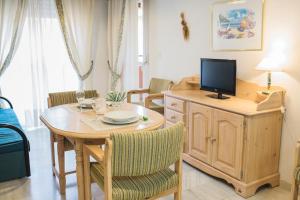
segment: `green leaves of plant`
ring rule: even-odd
[[[115,102],[123,102],[126,98],[127,94],[126,92],[122,92],[112,91],[108,93],[106,97],[106,101]]]

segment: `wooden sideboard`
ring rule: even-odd
[[[254,195],[259,187],[268,184],[274,187],[279,185],[279,166],[281,135],[283,116],[279,105],[267,97],[259,102],[255,101],[253,91],[249,91],[246,99],[239,92],[236,97],[232,97],[226,100],[213,99],[206,96],[210,92],[201,91],[196,88],[188,88],[188,90],[184,89],[176,89],[165,93],[165,110],[166,126],[172,125],[179,121],[184,121],[186,128],[185,141],[183,157],[184,161],[205,172],[211,175],[225,180],[234,186],[236,192],[240,195],[246,198]],[[265,106],[269,109],[259,109],[260,104],[268,105],[268,101],[276,106]],[[245,92],[242,88],[238,88],[238,91]],[[248,84],[242,85],[241,87],[247,88]]]

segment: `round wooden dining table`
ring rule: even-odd
[[[143,130],[154,130],[163,126],[165,121],[163,116],[159,113],[138,105],[124,103],[118,110],[134,111],[140,115],[145,117],[149,120],[145,121],[141,120],[135,123],[126,125],[105,125],[100,121],[98,125],[94,122],[99,120],[99,118],[93,110],[83,110],[78,109],[76,104],[71,104],[58,106],[47,109],[40,117],[41,120],[50,131],[63,139],[66,138],[74,145],[76,156],[76,169],[78,192],[78,200],[84,200],[84,196],[83,165],[83,144],[104,144],[106,138],[109,138],[112,132],[123,132]]]

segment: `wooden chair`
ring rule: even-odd
[[[174,193],[174,200],[181,200],[182,192],[182,159],[181,155],[183,148],[183,123],[179,123],[174,126],[169,128],[152,131],[145,131],[126,133],[113,133],[109,139],[107,139],[104,150],[98,146],[92,145],[84,145],[83,149],[84,161],[85,200],[91,200],[91,181],[96,182],[101,189],[104,190],[105,200],[132,200],[149,199],[154,200]],[[94,158],[97,162],[92,164],[90,161],[90,157]],[[175,163],[175,171],[168,168]]]
[[[66,188],[66,175],[67,175],[71,174],[76,172],[75,171],[67,172],[65,172],[65,152],[68,151],[73,150],[73,144],[68,140],[62,136],[58,135],[54,133],[50,132],[51,155],[52,163],[53,176],[57,177],[59,181],[59,189],[61,194],[65,194]],[[67,104],[76,103],[77,101],[76,96],[76,92],[74,91],[69,91],[67,92],[49,93],[48,102],[48,108],[60,105]],[[88,98],[98,97],[97,91],[95,90],[87,90],[89,91],[85,91],[85,97]],[[55,158],[54,143],[57,142],[58,165],[59,167],[58,171],[57,171],[55,162]]]
[[[129,103],[133,103],[142,105],[149,109],[154,110],[163,114],[164,112],[164,107],[162,103],[161,105],[153,102],[153,100],[163,100],[164,98],[164,94],[162,94],[162,92],[168,90],[172,87],[174,83],[172,81],[163,79],[153,78],[152,78],[150,82],[150,85],[148,89],[136,90],[134,90],[128,91],[127,96],[127,102]],[[150,94],[145,98],[145,102],[133,102],[131,101],[131,97],[132,95],[141,94],[146,94],[144,93]]]
[[[295,153],[294,170],[294,176],[292,184],[292,199],[294,200],[298,200],[298,195],[300,180],[300,141],[298,141],[296,147]]]

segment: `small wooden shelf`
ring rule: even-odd
[[[284,91],[280,90],[277,91],[273,91],[269,93],[271,94],[264,94],[262,91],[258,91],[256,92],[257,96],[257,102],[256,100],[257,106],[257,111],[267,110],[269,109],[278,108],[282,106],[283,106],[284,102],[283,103]]]
[[[188,80],[187,83],[191,85],[200,85],[200,81],[198,80]]]

